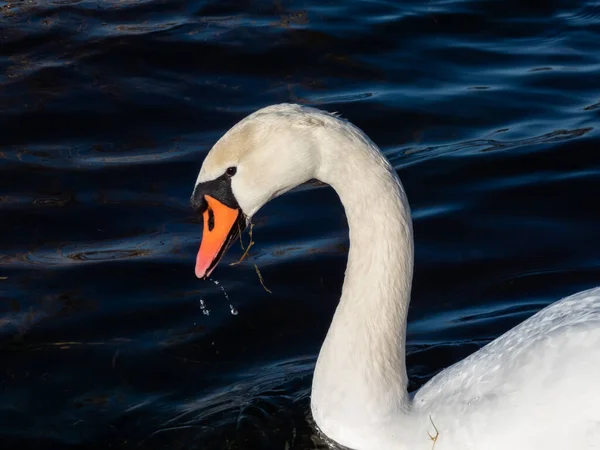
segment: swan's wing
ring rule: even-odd
[[[577,435],[580,443],[585,444],[600,438],[600,288],[594,288],[563,299],[547,307],[462,361],[439,373],[418,391],[414,398],[414,408],[424,411],[437,411],[449,421],[456,420],[462,431],[475,437],[485,430],[485,435],[509,444],[513,443],[512,436],[535,439],[549,439],[553,447],[562,438],[572,443],[572,436]],[[597,441],[592,445],[600,445]]]

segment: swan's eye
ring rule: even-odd
[[[234,176],[236,174],[237,170],[237,168],[235,167],[229,167],[228,169],[227,167],[226,174],[229,176]]]

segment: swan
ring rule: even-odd
[[[208,277],[223,255],[261,207],[270,200],[313,178],[332,186],[342,202],[349,227],[350,247],[341,297],[315,365],[311,395],[311,412],[319,430],[335,443],[354,450],[495,450],[531,450],[600,449],[600,287],[581,292],[552,304],[460,362],[440,372],[417,391],[409,394],[405,358],[406,328],[413,270],[413,232],[409,204],[399,177],[378,148],[361,129],[334,114],[302,105],[284,104],[262,108],[240,121],[218,140],[203,161],[191,198],[192,207],[203,217],[203,232],[194,272],[199,279]]]

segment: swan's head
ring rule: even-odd
[[[196,261],[195,273],[198,278],[208,277],[230,245],[234,242],[256,212],[268,201],[317,176],[320,162],[318,128],[326,121],[338,121],[335,117],[319,110],[295,105],[277,105],[260,110],[244,119],[227,132],[212,148],[203,162],[191,200],[195,210],[203,216],[203,235]]]

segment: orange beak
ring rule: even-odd
[[[196,260],[195,273],[198,278],[207,278],[214,269],[229,246],[233,243],[240,233],[245,224],[240,223],[244,218],[239,209],[230,208],[211,196],[205,194],[204,198],[208,206],[203,213],[204,222],[202,239],[199,251]]]

